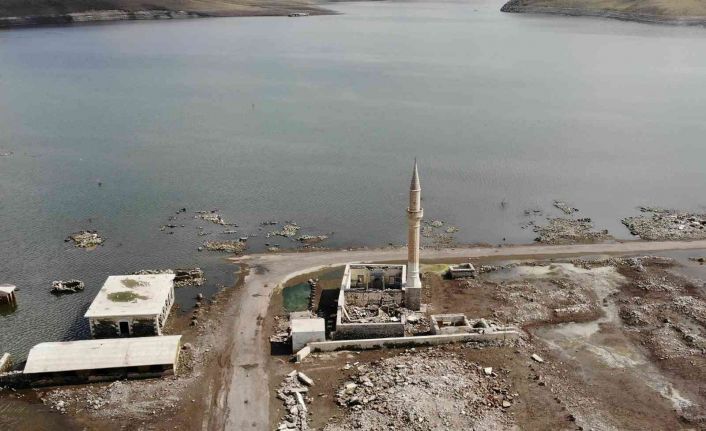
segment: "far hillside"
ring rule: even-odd
[[[511,0],[502,7],[503,12],[534,13],[545,13],[584,16],[599,16],[636,21],[677,24],[706,24],[706,1],[702,0]]]

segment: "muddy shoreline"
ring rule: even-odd
[[[593,10],[577,8],[540,6],[522,5],[520,0],[511,0],[502,6],[501,11],[509,13],[519,13],[538,14],[555,15],[579,17],[588,17],[603,18],[649,24],[655,24],[681,26],[706,26],[706,16],[694,17],[685,16],[673,17],[626,12],[603,10]]]

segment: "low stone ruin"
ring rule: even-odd
[[[291,430],[304,431],[309,429],[308,420],[308,409],[307,404],[311,402],[309,395],[309,387],[314,386],[314,381],[303,373],[294,370],[287,375],[280,385],[277,391],[277,398],[283,402],[286,412],[282,420],[276,429],[280,431]]]
[[[90,248],[98,246],[103,244],[104,240],[96,231],[81,231],[70,235],[65,241],[73,241],[76,247],[85,248]]]
[[[132,273],[135,275],[164,274],[175,274],[174,283],[174,287],[201,286],[205,283],[204,271],[197,267],[196,268],[184,269],[152,269],[142,270]]]
[[[84,290],[85,285],[83,281],[73,279],[66,281],[60,281],[62,280],[52,282],[51,293],[57,294],[68,293],[73,293]]]

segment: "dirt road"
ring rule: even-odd
[[[263,254],[243,256],[232,261],[247,264],[251,269],[245,280],[240,299],[232,307],[234,343],[228,356],[229,362],[221,365],[231,370],[220,375],[231,377],[229,382],[222,382],[206,423],[206,428],[216,430],[269,430],[269,408],[268,377],[266,367],[269,351],[266,338],[262,332],[271,294],[277,286],[296,276],[330,266],[336,266],[350,262],[402,260],[406,258],[406,248],[390,248],[384,249],[332,251],[301,253]],[[422,251],[422,260],[490,257],[505,257],[543,255],[575,255],[605,253],[643,253],[672,250],[706,249],[706,240],[699,241],[628,242],[550,246],[537,245],[477,248],[460,248]]]

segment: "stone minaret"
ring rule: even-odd
[[[417,163],[415,158],[413,174],[410,187],[409,206],[407,210],[408,216],[408,254],[407,273],[405,303],[406,308],[418,310],[420,306],[421,294],[421,283],[419,271],[420,247],[420,236],[421,222],[423,215],[423,210],[421,207],[421,188],[418,173]]]

